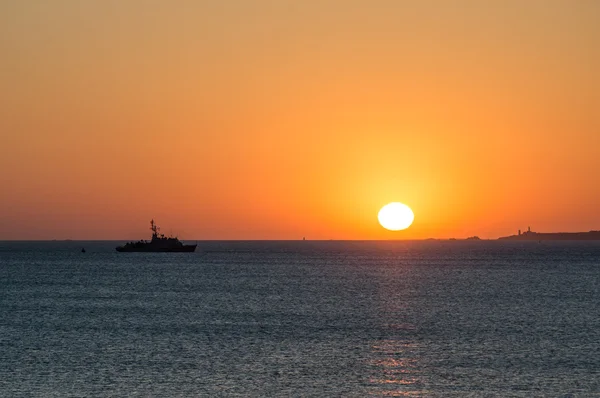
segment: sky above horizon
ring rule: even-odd
[[[148,239],[150,218],[154,218],[164,231],[189,239],[363,239],[410,239],[478,236],[491,239],[531,227],[538,232],[600,230],[600,24],[600,2],[589,0],[426,1],[359,0],[281,1],[141,1],[22,0],[0,2],[0,239]],[[385,231],[376,221],[379,208],[395,200],[411,206],[416,220],[406,231]]]

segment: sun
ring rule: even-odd
[[[407,205],[397,202],[392,202],[382,207],[378,214],[378,219],[381,226],[388,230],[395,231],[403,230],[409,227],[414,222],[414,213]]]

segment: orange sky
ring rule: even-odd
[[[589,0],[432,1],[358,0],[287,1],[283,0],[139,1],[1,1],[0,7],[0,239],[148,239],[148,222],[153,216],[165,231],[190,239],[395,239],[464,237],[472,235],[488,238],[511,234],[530,225],[536,231],[586,231],[600,227],[600,2]],[[403,201],[415,211],[415,223],[407,231],[389,232],[377,225],[378,208],[391,201]]]

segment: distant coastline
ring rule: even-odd
[[[185,241],[206,242],[292,242],[296,241],[311,242],[322,242],[333,241],[341,242],[346,241],[350,242],[369,241],[477,241],[584,241],[600,241],[600,230],[593,230],[586,232],[535,232],[528,228],[528,230],[523,232],[519,230],[517,234],[495,238],[472,236],[461,238],[452,237],[448,238],[436,238],[432,237],[428,238],[400,239],[307,239],[303,237],[299,239],[195,239],[188,239]],[[29,242],[50,243],[58,243],[75,245],[79,245],[83,242],[88,243],[105,243],[113,245],[129,238],[115,239],[68,239],[0,239],[0,242],[11,243],[25,243]]]
[[[498,238],[498,240],[530,241],[566,240],[576,241],[593,240],[600,240],[600,231],[578,232],[563,232],[547,233],[533,232],[529,227],[528,230],[523,233],[519,230],[517,235],[514,235]]]

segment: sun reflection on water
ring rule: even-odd
[[[409,397],[422,396],[427,393],[424,389],[423,378],[419,366],[417,352],[419,347],[416,343],[403,340],[386,339],[375,342],[372,346],[372,351],[375,358],[370,361],[373,371],[370,381],[373,385],[378,395],[402,397],[402,396]]]

